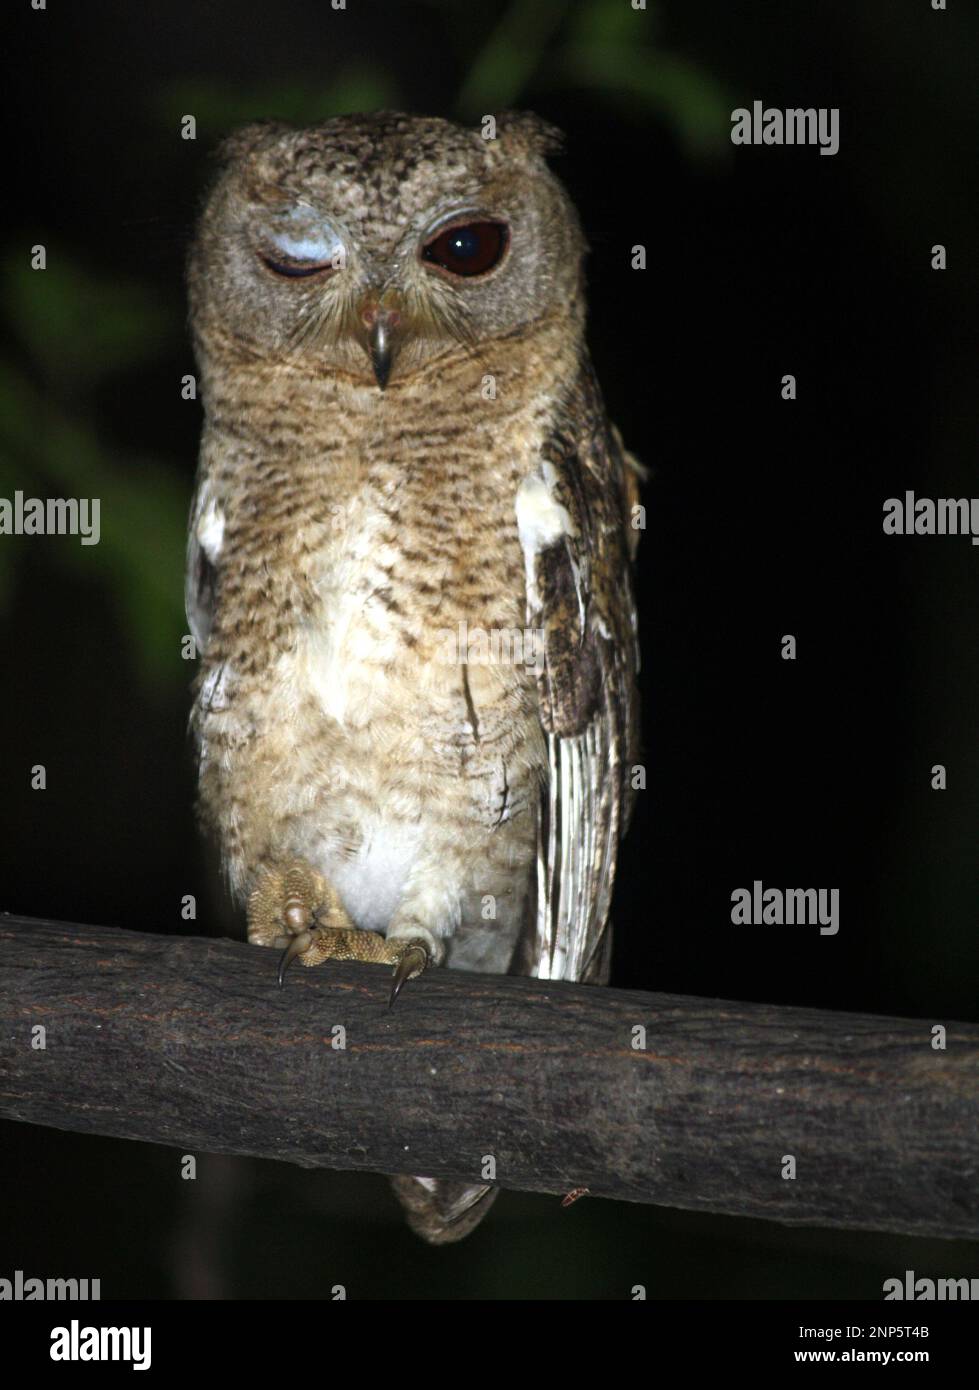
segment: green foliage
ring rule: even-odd
[[[223,135],[240,125],[259,119],[278,119],[298,125],[311,124],[342,114],[396,107],[399,103],[398,86],[395,80],[380,68],[370,64],[360,63],[343,67],[334,79],[324,85],[305,82],[264,84],[248,87],[217,80],[197,80],[178,83],[160,92],[154,103],[156,117],[168,131],[177,129],[183,115],[193,114],[200,130]]]
[[[662,28],[655,7],[636,11],[627,0],[589,0],[577,5],[568,0],[514,0],[477,54],[462,85],[457,102],[458,114],[467,119],[518,104],[532,105],[537,91],[546,98],[567,90],[585,89],[599,105],[614,110],[617,119],[646,121],[653,112],[671,126],[691,156],[716,155],[728,148],[730,102],[714,79],[694,63],[662,49],[657,41]]]
[[[183,629],[181,571],[188,500],[179,472],[167,461],[145,456],[123,458],[97,437],[93,421],[92,391],[100,382],[153,357],[174,340],[179,320],[144,287],[105,280],[63,259],[43,271],[30,269],[23,254],[6,262],[0,281],[0,311],[18,338],[32,365],[31,376],[0,362],[0,495],[11,499],[18,488],[27,496],[100,499],[100,537],[98,546],[82,546],[76,537],[48,537],[44,554],[85,581],[109,584],[142,674],[151,686],[182,676],[174,655]],[[0,605],[12,601],[16,566],[38,542],[32,538],[4,536],[0,545]]]
[[[433,0],[456,52],[463,56],[458,93],[450,114],[466,121],[513,106],[528,106],[567,91],[582,90],[621,119],[647,121],[651,112],[664,118],[693,157],[717,153],[728,148],[730,104],[715,81],[697,65],[662,48],[658,41],[662,26],[654,6],[638,11],[626,0],[513,0],[487,35],[481,10],[446,0]],[[361,61],[343,65],[328,83],[304,81],[247,86],[200,79],[178,83],[155,96],[154,113],[167,130],[175,129],[185,114],[194,114],[200,129],[219,135],[258,117],[274,117],[297,124],[313,123],[338,114],[410,106],[407,80],[375,63]]]
[[[680,138],[688,154],[693,156],[718,155],[729,150],[730,101],[723,98],[716,84],[694,64],[678,57],[639,47],[626,50],[615,45],[571,44],[562,53],[563,68],[569,82],[598,90],[619,113],[643,114],[654,112],[664,116]]]
[[[525,99],[523,95],[542,62],[549,42],[569,10],[568,0],[518,0],[509,7],[500,23],[473,62],[457,99],[458,112],[466,119],[512,106]]]
[[[160,342],[173,340],[181,322],[176,311],[158,302],[148,287],[98,276],[60,254],[50,256],[45,271],[31,270],[23,249],[7,256],[0,272],[0,305],[6,323],[47,380],[77,394],[120,369],[134,367],[158,355]]]

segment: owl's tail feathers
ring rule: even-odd
[[[424,1240],[435,1245],[452,1243],[463,1239],[477,1226],[492,1206],[499,1189],[484,1185],[399,1175],[391,1178],[392,1187],[405,1212],[409,1227]]]

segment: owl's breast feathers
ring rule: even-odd
[[[505,392],[489,408],[433,413],[427,395],[392,389],[366,414],[326,383],[300,429],[293,401],[289,427],[212,403],[191,537],[188,610],[205,645],[194,720],[202,751],[202,804],[223,835],[242,882],[249,856],[266,851],[279,826],[320,818],[330,834],[356,842],[356,823],[387,805],[405,820],[429,816],[438,801],[479,853],[480,836],[519,821],[525,846],[537,841],[536,926],[523,946],[526,972],[591,978],[604,969],[609,898],[629,794],[628,769],[636,753],[636,632],[629,566],[628,507],[635,477],[605,417],[590,369],[584,368],[570,391],[506,403]],[[343,824],[328,811],[346,799]],[[525,853],[508,850],[516,873]]]

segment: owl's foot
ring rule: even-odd
[[[282,863],[265,863],[259,868],[255,887],[247,902],[247,934],[249,943],[283,949],[314,925],[344,930],[353,930],[353,924],[334,888],[304,860],[298,858]]]
[[[335,889],[305,861],[297,860],[283,866],[264,865],[247,905],[248,941],[282,949],[278,970],[278,984],[283,985],[284,972],[296,958],[309,968],[329,959],[355,960],[394,965],[394,976],[389,1005],[397,998],[405,981],[421,974],[430,962],[428,944],[420,939],[386,939],[378,933],[355,928]]]
[[[394,965],[394,977],[388,1006],[393,1004],[406,981],[421,974],[430,962],[427,945],[419,940],[387,940],[377,932],[354,929],[336,929],[313,927],[296,934],[280,958],[278,977],[281,986],[285,970],[297,957],[305,966],[314,966],[325,960],[354,960]]]

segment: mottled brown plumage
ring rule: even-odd
[[[188,557],[188,613],[202,650],[192,721],[200,747],[200,808],[218,838],[233,895],[248,908],[250,941],[285,947],[309,965],[328,957],[383,959],[409,976],[427,964],[574,979],[607,979],[609,902],[637,740],[635,615],[629,565],[635,470],[607,420],[584,346],[583,241],[572,205],[543,160],[557,135],[535,116],[503,115],[493,140],[445,121],[389,114],[340,118],[306,130],[258,124],[233,135],[201,220],[190,264],[192,318],[206,417]],[[475,1224],[493,1197],[483,1186],[398,1180],[412,1225],[431,1240],[455,1239]],[[468,273],[489,248],[499,259],[485,271]]]

